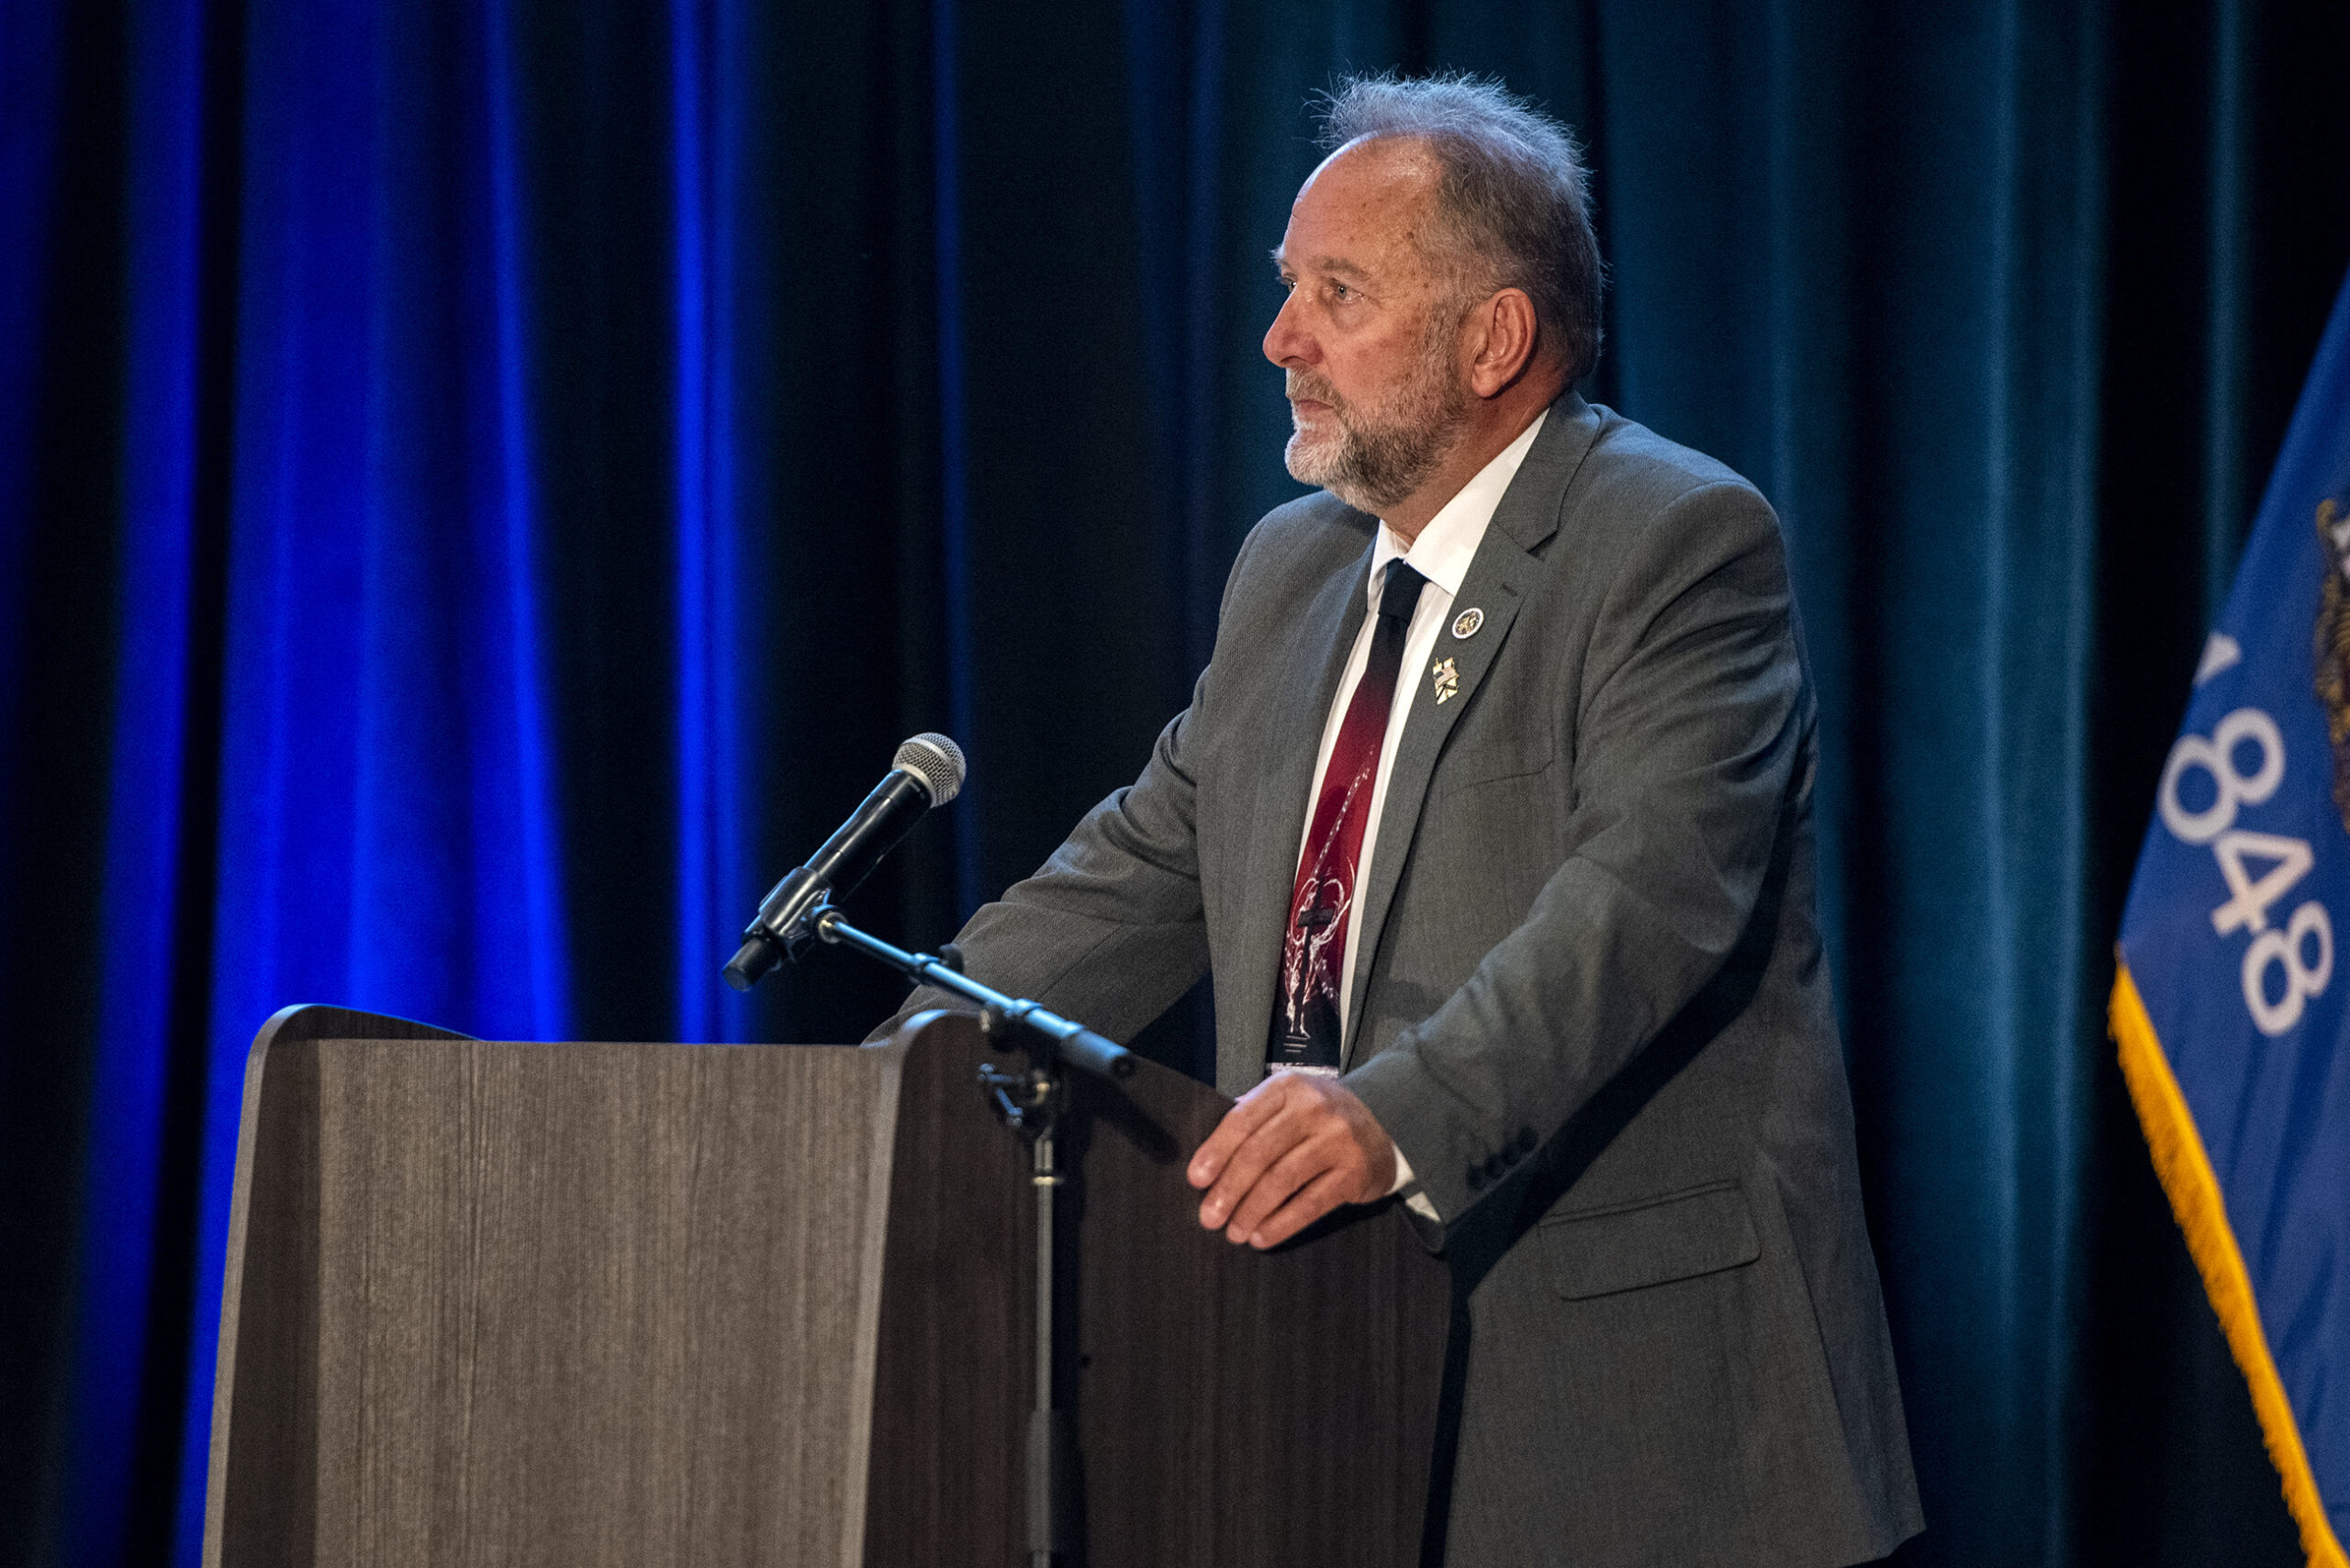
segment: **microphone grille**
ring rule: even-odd
[[[932,806],[945,805],[957,795],[968,771],[964,753],[951,738],[936,733],[924,732],[903,741],[893,757],[893,767],[914,775],[930,793]]]

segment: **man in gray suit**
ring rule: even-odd
[[[957,937],[975,977],[1125,1036],[1212,973],[1221,1086],[1240,1100],[1190,1165],[1203,1223],[1251,1246],[1274,1247],[1339,1206],[1403,1198],[1426,1239],[1448,1254],[1469,1324],[1447,1550],[1452,1564],[1846,1564],[1881,1556],[1921,1526],[1883,1308],[1862,1213],[1850,1111],[1814,904],[1815,712],[1775,516],[1740,476],[1572,393],[1596,353],[1600,270],[1576,154],[1562,129],[1483,83],[1358,81],[1333,101],[1327,159],[1300,192],[1276,260],[1290,294],[1264,341],[1294,408],[1290,471],[1324,489],[1265,517],[1234,564],[1212,661],[1136,782],[1097,806],[1038,872],[979,912]]]

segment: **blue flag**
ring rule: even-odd
[[[2344,282],[2271,478],[2224,613],[2201,658],[2182,733],[2168,755],[2124,915],[2111,1016],[2124,1073],[2165,1189],[2242,1370],[2311,1562],[2343,1568],[2350,1524],[2350,954],[2337,956],[2337,930],[2350,941],[2350,282]]]

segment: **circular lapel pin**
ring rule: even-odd
[[[1464,640],[1475,634],[1482,626],[1484,618],[1482,609],[1472,607],[1462,611],[1452,623],[1452,636],[1458,640]]]

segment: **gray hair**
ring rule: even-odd
[[[1560,339],[1570,383],[1590,370],[1599,356],[1604,270],[1589,216],[1588,171],[1566,127],[1509,93],[1501,82],[1462,72],[1414,79],[1386,73],[1342,79],[1324,107],[1320,143],[1331,151],[1360,139],[1405,138],[1426,142],[1440,165],[1438,210],[1455,256],[1431,258],[1466,270],[1465,285],[1478,294],[1516,286],[1530,297],[1539,327]]]

